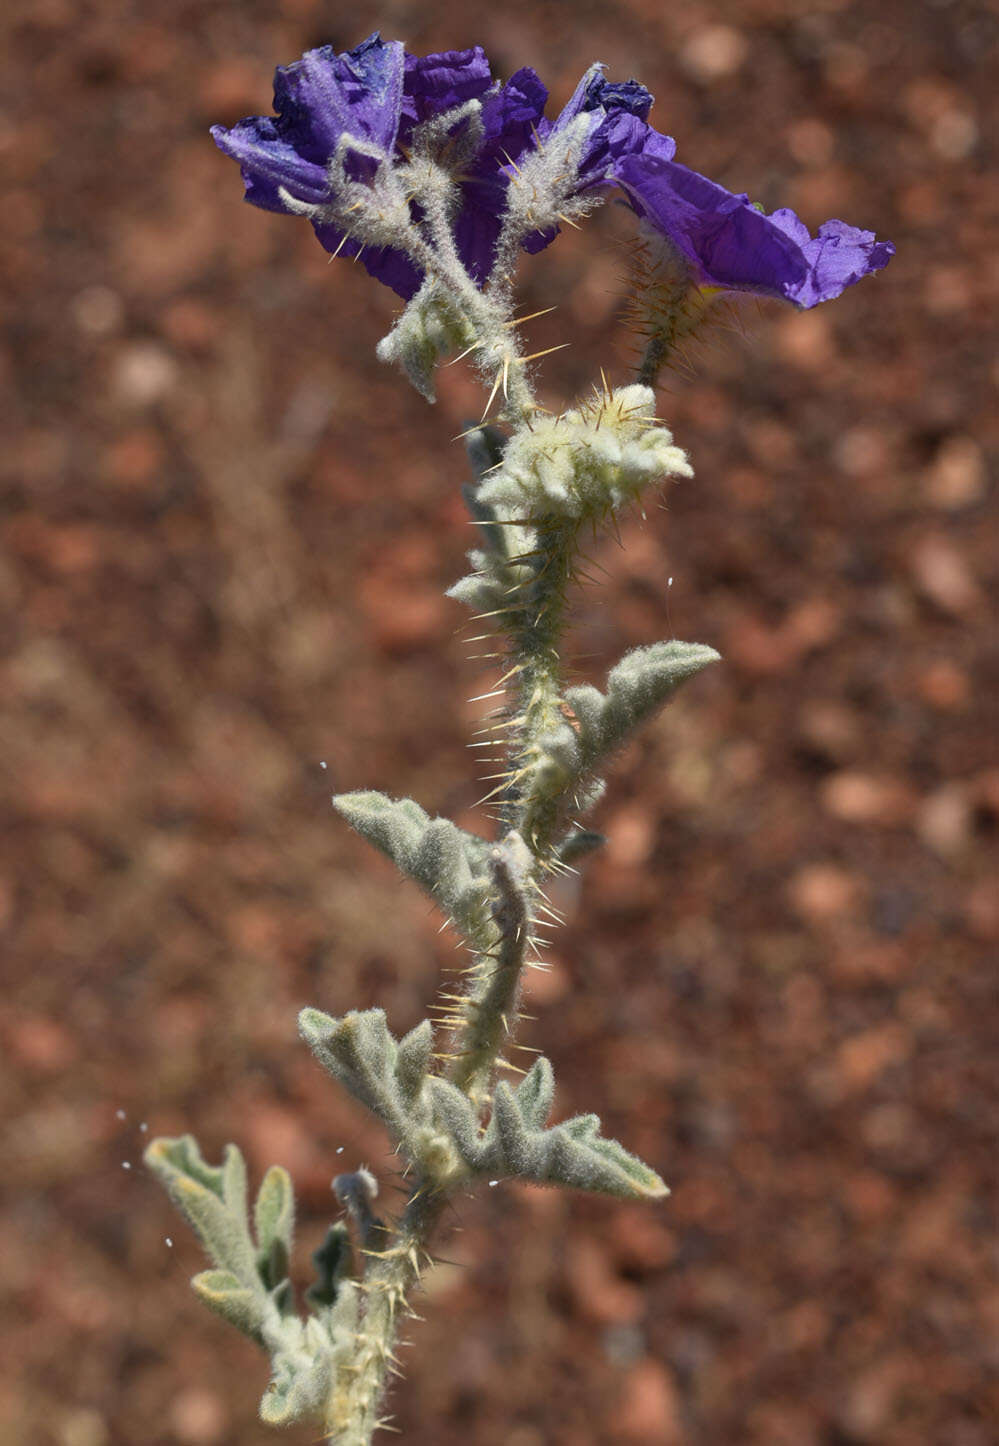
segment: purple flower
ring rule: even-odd
[[[688,260],[696,285],[744,291],[784,298],[805,309],[837,296],[848,286],[885,266],[896,250],[892,242],[878,242],[874,234],[832,219],[823,224],[814,238],[792,210],[784,209],[767,216],[750,204],[746,195],[736,195],[666,156],[649,152],[624,156],[615,166],[614,175],[625,190],[634,209],[656,231],[664,235]]]
[[[345,169],[352,180],[370,179],[377,166],[374,154],[402,163],[418,126],[473,99],[481,102],[482,137],[473,157],[462,167],[453,229],[459,255],[478,285],[488,280],[503,219],[512,167],[542,140],[581,112],[592,112],[594,119],[575,188],[580,191],[607,180],[612,163],[641,144],[651,97],[636,81],[612,86],[595,69],[587,73],[562,115],[553,124],[544,120],[547,91],[533,70],[523,68],[504,84],[493,82],[488,61],[480,47],[419,57],[408,54],[399,42],[384,43],[377,32],[351,52],[338,55],[328,46],[306,52],[300,60],[275,71],[274,117],[250,116],[229,129],[217,126],[211,131],[218,147],[240,163],[248,202],[281,213],[329,205],[332,200],[330,164],[339,149],[345,156]],[[363,244],[319,216],[312,223],[326,250],[360,257],[368,271],[408,300],[423,281],[420,269],[401,248]],[[539,250],[555,236],[554,229],[525,238],[526,249]]]
[[[670,159],[676,150],[672,139],[654,132],[645,122],[654,100],[651,93],[635,79],[622,83],[605,81],[601,65],[594,65],[584,74],[571,98],[555,121],[540,120],[537,126],[537,145],[547,145],[581,115],[591,115],[592,121],[579,161],[577,175],[573,182],[572,194],[578,195],[600,185],[614,183],[614,167],[630,155],[641,153],[651,145]],[[530,233],[522,243],[529,252],[535,253],[545,248],[558,234],[558,226]]]

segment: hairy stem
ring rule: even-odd
[[[389,1376],[395,1369],[395,1348],[401,1315],[407,1310],[407,1297],[419,1280],[426,1245],[450,1197],[443,1191],[433,1191],[420,1185],[414,1192],[386,1250],[368,1253],[364,1282],[365,1305],[357,1340],[359,1345],[348,1373],[342,1371],[335,1383],[326,1409],[325,1431],[336,1446],[368,1446],[380,1423],[379,1414]]]
[[[537,527],[533,551],[519,561],[530,562],[534,572],[506,616],[510,642],[511,672],[516,676],[515,714],[507,746],[506,777],[500,815],[501,837],[518,840],[526,857],[517,888],[496,868],[501,903],[493,910],[500,937],[494,947],[476,958],[450,1078],[478,1103],[487,1100],[499,1055],[511,1037],[517,1016],[521,981],[530,941],[531,916],[549,860],[549,853],[558,818],[560,797],[537,788],[536,772],[541,752],[538,741],[561,722],[561,636],[577,528],[553,525]]]
[[[478,338],[477,362],[493,383],[487,410],[499,390],[503,396],[503,414],[513,425],[524,424],[538,409],[514,328],[510,324],[509,295],[489,295],[478,288],[460,258],[445,207],[435,198],[425,198],[427,228],[431,237],[420,263],[454,294]]]
[[[495,948],[478,955],[473,972],[473,985],[464,1004],[465,1022],[450,1078],[480,1106],[486,1100],[499,1053],[511,1031],[511,1021],[515,1017],[521,976],[529,934],[529,913],[534,891],[529,875],[525,877],[524,865],[532,858],[519,836],[511,833],[493,852],[493,871],[500,897],[493,907],[493,917],[499,933]]]
[[[523,599],[511,617],[510,640],[512,661],[517,668],[516,722],[509,745],[510,792],[503,811],[503,825],[517,830],[525,840],[540,868],[544,867],[556,819],[558,800],[536,786],[535,772],[539,755],[538,741],[561,721],[562,643],[567,591],[572,574],[577,528],[573,525],[538,525],[535,550],[530,560],[534,566],[534,578],[523,587]]]

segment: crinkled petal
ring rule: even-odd
[[[501,229],[501,218],[495,211],[484,206],[471,204],[463,206],[454,223],[455,241],[460,258],[475,282],[481,286],[487,281],[491,272],[497,243]]]
[[[517,160],[534,142],[542,123],[549,92],[533,69],[525,66],[513,74],[508,81],[485,97],[482,112],[484,144],[477,166],[495,168]]]
[[[492,83],[490,64],[482,48],[477,46],[469,49],[435,53],[422,58],[406,53],[402,104],[403,122],[400,128],[400,138],[406,141],[414,125],[485,95]]]
[[[507,202],[506,193],[512,168],[529,148],[533,147],[548,95],[546,88],[532,69],[523,68],[485,97],[482,112],[484,139],[478,154],[467,169],[467,178],[461,186],[461,207],[455,225],[455,236],[461,258],[477,282],[483,283],[489,276]]]
[[[613,180],[611,172],[616,163],[626,156],[641,153],[646,143],[649,128],[637,115],[624,110],[611,110],[600,119],[587,139],[580,162],[580,191],[604,181]]]
[[[278,193],[281,187],[299,200],[314,204],[321,203],[329,194],[325,167],[303,158],[291,143],[280,135],[273,120],[266,117],[251,117],[240,121],[230,129],[219,126],[212,127],[211,134],[218,148],[239,163],[245,187],[245,199],[262,208],[280,212],[288,209]]]
[[[676,143],[673,138],[657,131],[650,126],[646,126],[638,154],[659,159],[665,161],[672,161],[676,151]]]
[[[596,63],[587,69],[579,81],[572,95],[554,122],[547,123],[545,135],[564,129],[576,116],[585,111],[590,111],[596,108],[592,101],[592,93],[598,85],[605,84],[602,73],[606,67],[601,63]]]
[[[411,299],[423,281],[423,275],[405,254],[392,248],[364,246],[358,241],[345,238],[343,232],[333,225],[314,221],[313,228],[318,239],[326,251],[339,256],[358,259],[370,275],[389,287],[405,300]]]
[[[623,82],[609,82],[602,77],[591,83],[589,108],[602,108],[609,111],[625,112],[645,122],[655,98],[640,82],[633,79]]]
[[[633,79],[623,82],[609,82],[603,77],[604,66],[598,63],[590,67],[580,80],[572,96],[554,122],[549,124],[544,135],[562,130],[581,113],[602,112],[606,115],[626,114],[645,122],[655,97],[642,85]]]
[[[803,283],[789,299],[806,308],[836,297],[844,290],[867,275],[883,268],[895,253],[895,245],[888,241],[878,242],[875,233],[859,229],[837,220],[830,220],[821,225],[815,238],[810,237],[807,230],[793,213],[785,210],[774,213],[769,219],[787,234],[794,235],[798,228],[805,233],[802,249],[808,269]],[[790,229],[789,222],[797,223],[794,230]]]
[[[673,242],[689,261],[699,283],[781,297],[806,308],[837,296],[850,284],[883,267],[895,252],[891,242],[877,242],[873,233],[861,231],[837,221],[824,223],[815,239],[792,211],[783,210],[769,217],[752,206],[745,195],[736,195],[683,165],[647,152],[623,158],[613,169],[637,212]]]
[[[339,55],[328,45],[306,52],[299,61],[275,71],[274,101],[279,131],[303,157],[324,165],[332,157],[343,134],[361,137],[390,152],[394,145],[401,109],[405,50],[401,42],[382,42],[377,32],[352,51]]]

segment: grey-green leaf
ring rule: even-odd
[[[202,1158],[196,1142],[190,1135],[174,1139],[160,1138],[151,1142],[144,1155],[147,1165],[165,1186],[172,1199],[194,1228],[209,1256],[220,1269],[231,1271],[247,1286],[257,1279],[256,1250],[250,1237],[246,1209],[246,1172],[242,1156],[235,1145],[227,1145],[222,1167],[210,1167]]]
[[[554,1080],[551,1064],[542,1057],[536,1062],[515,1091],[503,1080],[496,1085],[491,1118],[485,1132],[481,1132],[473,1106],[464,1094],[447,1080],[431,1079],[435,1125],[449,1134],[463,1160],[475,1173],[520,1178],[540,1184],[557,1184],[629,1198],[659,1198],[669,1192],[657,1174],[617,1143],[600,1137],[600,1119],[593,1114],[574,1117],[549,1129],[543,1128],[553,1102]]]
[[[255,1202],[254,1219],[258,1250],[258,1268],[267,1288],[272,1289],[280,1285],[288,1276],[293,1237],[295,1208],[293,1185],[288,1172],[279,1166],[272,1166],[265,1175]]]
[[[199,1273],[191,1281],[192,1288],[204,1304],[259,1344],[262,1343],[262,1332],[265,1316],[265,1304],[258,1293],[248,1288],[230,1271],[216,1269]]]
[[[554,1075],[552,1067],[547,1058],[540,1056],[516,1089],[516,1105],[526,1125],[533,1129],[544,1128],[551,1111],[554,1098]]]
[[[481,857],[488,846],[485,841],[458,828],[452,821],[442,818],[431,819],[413,799],[393,800],[375,791],[362,791],[335,796],[332,804],[353,828],[396,863],[398,869],[419,884],[449,914],[466,934],[473,934],[480,917],[477,906],[489,888],[485,877],[477,884],[476,876],[482,874]]]
[[[618,746],[634,728],[670,698],[683,683],[720,657],[715,650],[705,645],[668,641],[632,649],[608,674],[606,695],[588,685],[568,689],[565,696],[580,725],[582,745],[588,766]]]
[[[433,1029],[429,1020],[424,1020],[399,1041],[395,1069],[396,1079],[405,1105],[410,1108],[418,1098],[431,1065],[433,1045]]]

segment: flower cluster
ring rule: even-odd
[[[681,265],[687,287],[705,292],[722,289],[779,297],[806,308],[837,296],[849,285],[886,265],[895,247],[836,219],[821,225],[815,238],[790,209],[766,215],[748,201],[674,160],[675,143],[647,123],[653,96],[637,82],[608,83],[600,66],[590,67],[557,120],[545,119],[546,89],[533,69],[520,69],[505,83],[496,82],[481,47],[417,57],[375,33],[352,51],[338,55],[329,45],[305,53],[299,61],[275,71],[274,117],[255,116],[212,131],[217,145],[240,163],[247,200],[266,209],[307,215],[326,250],[360,258],[368,271],[408,300],[416,294],[440,250],[442,216],[447,243],[478,288],[486,287],[510,249],[541,250],[556,237],[558,222],[586,212],[608,187],[618,186],[643,224]],[[438,222],[435,246],[426,244],[434,219]]]
[[[452,168],[456,191],[449,218],[455,246],[468,273],[482,286],[491,273],[511,186],[523,161],[572,133],[576,141],[571,191],[578,195],[606,180],[611,163],[642,144],[652,96],[638,84],[608,85],[597,66],[590,70],[554,124],[543,117],[548,92],[534,71],[524,67],[503,84],[495,82],[481,47],[415,57],[398,42],[383,42],[377,32],[352,51],[338,56],[329,45],[306,52],[299,61],[275,71],[275,117],[249,117],[230,129],[212,128],[217,146],[240,163],[248,201],[265,209],[309,214],[321,244],[329,251],[359,257],[370,272],[408,300],[420,286],[424,270],[400,226],[397,244],[372,245],[365,233],[365,208],[355,195],[352,208],[338,205],[345,181],[374,188],[379,170],[390,168],[402,173],[417,230],[422,219],[416,156],[434,147],[433,161]],[[522,239],[530,251],[540,250],[555,236],[543,206]]]

